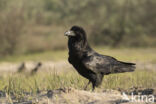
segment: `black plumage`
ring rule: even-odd
[[[32,69],[31,74],[32,75],[34,75],[36,72],[37,74],[37,72],[42,65],[41,61],[40,63],[39,61],[35,68]]]
[[[20,73],[26,70],[25,62],[24,62],[19,66],[18,71],[18,73]]]
[[[104,55],[102,55],[94,51],[89,45],[87,41],[86,33],[85,33],[84,29],[78,26],[73,26],[69,31],[65,32],[65,36],[68,36],[68,40],[69,56],[68,60],[70,64],[72,64],[74,68],[78,71],[78,73],[89,80],[89,82],[85,88],[85,90],[91,81],[93,89],[94,91],[94,88],[99,86],[102,82],[104,75],[113,74],[111,73],[116,73],[131,72],[135,70],[135,64],[133,63],[128,63],[119,61],[116,59],[110,56]]]

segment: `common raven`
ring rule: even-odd
[[[111,73],[116,73],[131,72],[135,70],[135,65],[134,63],[130,63],[119,61],[116,59],[110,56],[104,55],[102,55],[96,52],[90,47],[88,43],[86,34],[83,28],[78,26],[73,26],[69,31],[65,32],[65,36],[68,36],[68,40],[69,56],[68,60],[70,64],[72,64],[74,68],[78,71],[78,73],[89,80],[89,81],[85,88],[85,90],[90,83],[91,81],[92,85],[92,89],[94,92],[95,87],[98,87],[102,82],[104,75],[113,74]]]

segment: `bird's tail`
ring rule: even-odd
[[[136,67],[134,66],[137,64],[133,63],[129,63],[118,61],[119,63],[118,64],[114,66],[113,71],[115,73],[120,73],[129,72],[133,72],[134,71]]]

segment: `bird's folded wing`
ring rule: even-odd
[[[110,68],[114,66],[114,64],[116,61],[116,59],[108,56],[102,56],[104,55],[98,56],[93,55],[88,57],[84,59],[83,59],[82,63],[86,68],[87,69],[92,71],[96,73],[102,72],[105,73],[109,73],[110,72]]]
[[[119,61],[114,58],[109,56],[99,55],[93,55],[89,57],[84,59],[83,61],[83,65],[87,68],[86,69],[93,71],[95,73],[101,73],[105,74],[116,73],[131,72],[135,70],[135,64],[133,63],[128,63]]]

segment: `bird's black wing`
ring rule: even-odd
[[[92,53],[94,54],[89,55],[82,60],[82,64],[87,68],[85,69],[91,70],[96,73],[102,73],[106,74],[115,73],[119,73],[131,71],[134,71],[135,67],[132,66],[135,65],[131,63],[127,63],[119,61],[116,59],[110,56],[101,55],[97,53]]]

